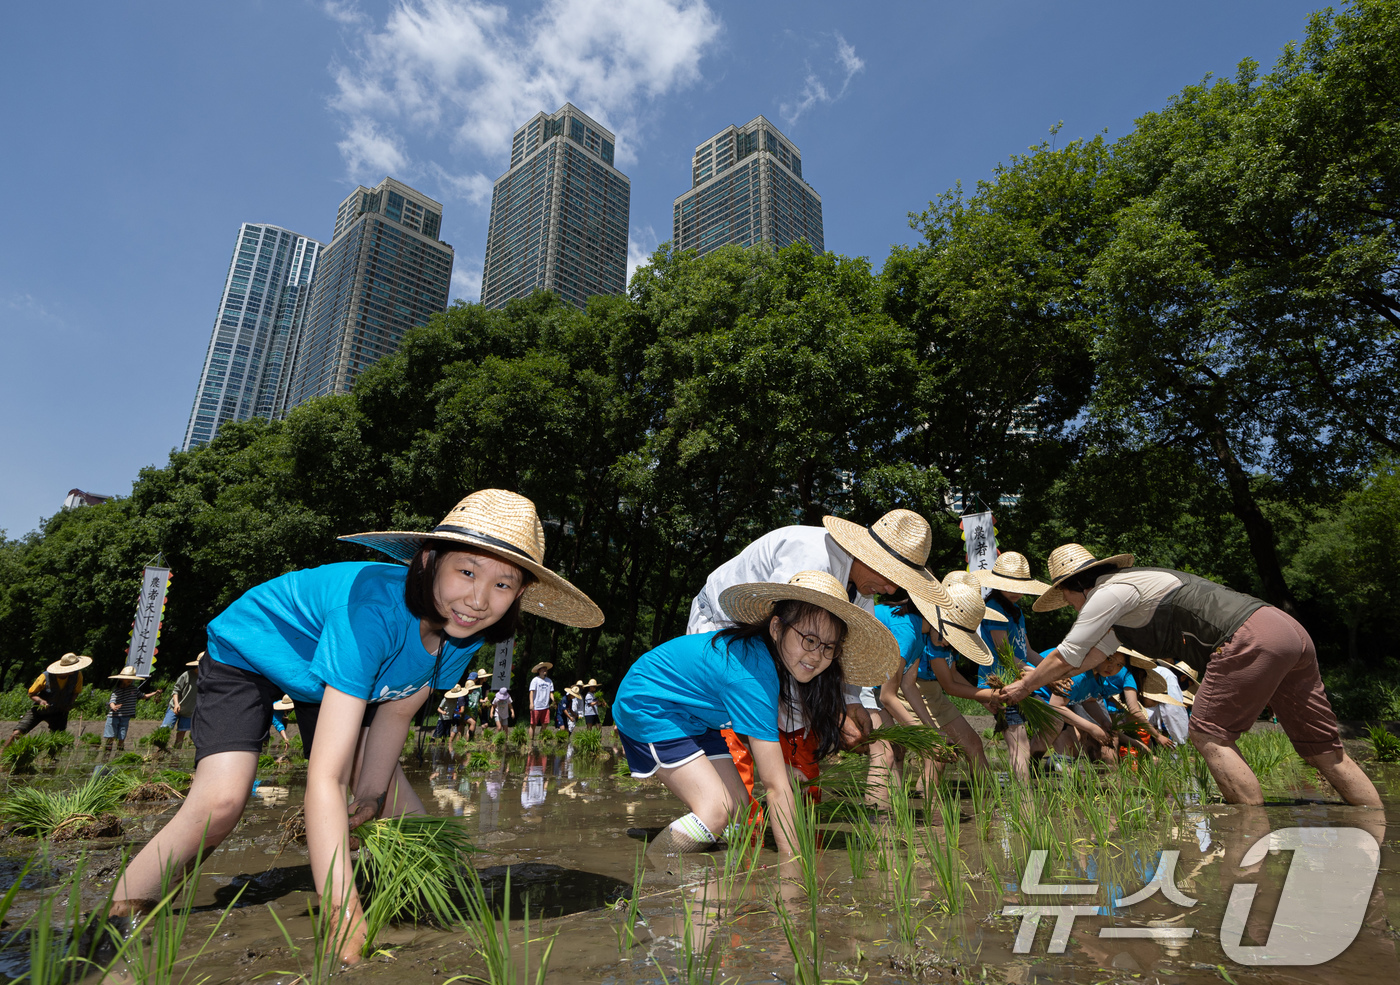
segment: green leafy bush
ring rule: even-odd
[[[35,771],[34,764],[39,754],[44,748],[41,737],[33,735],[22,735],[4,749],[0,756],[10,773],[15,774],[30,774]]]
[[[1369,727],[1369,738],[1372,743],[1375,757],[1378,762],[1393,763],[1400,762],[1400,739],[1383,726],[1374,724]]]

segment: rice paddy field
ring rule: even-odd
[[[95,746],[58,742],[6,758],[0,821],[0,975],[29,982],[1399,982],[1400,866],[1393,832],[1400,821],[1400,766],[1378,762],[1368,740],[1347,743],[1383,793],[1384,812],[1340,805],[1335,793],[1295,756],[1281,732],[1256,729],[1240,743],[1270,801],[1263,808],[1224,805],[1199,757],[1191,750],[1129,759],[1115,769],[1089,765],[1083,759],[1035,773],[1028,786],[1006,780],[1005,745],[988,740],[993,776],[971,777],[955,764],[938,785],[891,784],[889,809],[866,805],[866,758],[848,754],[826,764],[821,800],[798,812],[799,857],[781,865],[759,817],[712,853],[648,861],[644,841],[683,812],[660,783],[628,778],[609,729],[528,746],[521,731],[489,741],[427,746],[422,763],[406,745],[405,770],[436,820],[361,829],[360,882],[367,896],[374,941],[363,964],[343,972],[318,940],[319,904],[299,836],[305,762],[264,759],[242,823],[168,903],[127,938],[121,953],[92,947],[92,913],[100,912],[125,856],[138,849],[177,807],[193,757],[147,746],[103,760]],[[1285,885],[1292,864],[1334,876],[1327,853],[1249,852],[1259,839],[1289,828],[1360,829],[1380,845],[1379,870],[1373,884],[1339,863],[1333,879],[1309,901],[1302,921]],[[1249,961],[1353,905],[1360,927],[1320,964],[1268,966],[1232,961],[1225,948]],[[1228,905],[1238,886],[1254,886],[1243,910]]]

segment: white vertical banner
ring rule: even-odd
[[[128,653],[127,662],[136,676],[147,677],[151,675],[157,651],[171,572],[167,567],[145,566],[141,589],[132,630]]]
[[[491,679],[493,688],[497,690],[502,687],[510,688],[515,640],[511,638],[495,645],[495,656]]]
[[[968,571],[988,570],[992,568],[998,554],[993,516],[991,512],[964,515],[960,521],[968,562]]]

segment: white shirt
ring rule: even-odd
[[[687,634],[715,631],[735,625],[719,607],[719,598],[725,589],[745,583],[786,583],[793,575],[806,570],[828,571],[844,587],[848,582],[853,559],[822,527],[792,525],[772,531],[753,541],[737,555],[714,570],[693,602],[687,627]],[[874,615],[874,597],[857,595],[854,603]]]
[[[728,588],[745,583],[785,583],[800,571],[815,570],[828,572],[843,586],[847,586],[854,559],[821,527],[791,525],[774,530],[753,541],[737,555],[713,571],[693,601],[686,634],[716,631],[736,625],[719,607],[719,596]],[[805,717],[799,703],[789,702],[788,706],[779,709],[779,728],[784,731],[797,731],[805,726]],[[853,603],[874,615],[874,597],[857,594]],[[860,702],[862,689],[849,685],[845,687],[847,702]]]
[[[1165,733],[1177,744],[1184,744],[1188,739],[1189,717],[1185,708],[1161,702],[1149,709],[1149,720],[1153,726]],[[1183,695],[1175,674],[1169,670],[1163,669],[1157,675],[1165,680],[1168,695],[1180,701]]]
[[[553,683],[551,678],[537,676],[532,679],[529,687],[532,703],[532,709],[537,710],[543,710],[548,708],[553,690]]]

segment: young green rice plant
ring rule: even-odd
[[[743,820],[732,820],[724,832],[725,848],[720,867],[720,883],[723,888],[722,900],[737,900],[745,898],[750,884],[758,867],[767,826],[765,814],[753,809]]]
[[[469,772],[487,771],[495,767],[495,762],[489,753],[479,750],[472,750],[465,766]]]
[[[702,920],[696,921],[695,904],[689,893],[683,895],[683,929],[681,935],[681,958],[676,979],[670,979],[654,954],[652,958],[664,985],[710,985],[720,985],[723,953],[719,934],[709,934],[709,941],[702,947],[697,947],[696,938],[707,936],[702,928],[706,922],[703,918],[705,900],[700,901]]]
[[[35,772],[35,762],[44,748],[44,742],[40,736],[30,735],[21,735],[5,748],[0,756],[11,774],[18,775],[31,774]]]
[[[65,730],[56,732],[51,731],[43,734],[44,751],[51,759],[55,760],[74,747],[76,741],[72,733]]]
[[[571,742],[576,755],[587,757],[596,757],[602,753],[602,738],[600,730],[595,728],[577,728],[572,736]]]
[[[896,935],[899,940],[911,945],[916,941],[921,922],[918,915],[920,900],[917,878],[918,873],[917,834],[913,809],[908,797],[909,785],[904,782],[894,782],[889,786],[891,823],[886,833],[889,841],[890,882]]]
[[[642,886],[645,869],[645,850],[638,852],[634,865],[634,875],[631,891],[628,897],[624,899],[620,898],[613,903],[614,912],[621,914],[621,919],[614,927],[620,956],[625,956],[639,940],[637,926],[641,919],[640,904]]]
[[[112,767],[122,767],[142,765],[147,761],[142,754],[133,751],[131,752],[124,752],[116,756],[109,761],[108,765]]]
[[[786,938],[794,957],[794,979],[801,985],[819,985],[824,961],[824,944],[819,925],[819,907],[822,891],[818,867],[818,836],[816,803],[798,792],[793,813],[793,829],[789,836],[796,853],[791,860],[783,864],[780,876],[779,918]],[[807,897],[806,918],[799,923],[791,913],[791,901],[799,891]]]
[[[267,910],[299,966],[296,970],[280,970],[278,974],[294,976],[300,985],[321,985],[342,967],[341,953],[355,929],[347,919],[336,924],[335,915],[347,909],[351,884],[347,883],[345,896],[337,902],[324,894],[319,900],[311,899],[307,900],[308,914],[313,925],[308,968],[304,956],[308,948],[298,942],[271,904]],[[326,881],[327,894],[334,880],[328,877]],[[338,859],[332,862],[331,877]]]
[[[508,741],[512,744],[518,747],[522,747],[528,744],[529,740],[529,727],[524,723],[519,723],[512,727],[508,733]]]
[[[942,838],[938,837],[938,827],[931,825],[925,827],[925,847],[931,869],[942,891],[943,900],[939,907],[947,914],[962,913],[965,893],[967,888],[966,865],[961,850],[961,815],[959,803],[955,795],[943,788],[938,791],[937,799],[942,825]]]
[[[162,752],[168,752],[171,738],[171,728],[167,726],[160,726],[155,729],[140,742]]]
[[[192,967],[206,953],[246,886],[239,889],[234,897],[222,911],[197,946],[191,949],[195,939],[189,927],[202,866],[201,853],[197,853],[192,870],[183,875],[173,868],[166,871],[162,881],[162,899],[128,935],[127,968],[135,985],[181,985],[194,974]],[[208,974],[192,979],[199,985],[208,980]]]
[[[79,740],[81,743],[89,745],[100,745],[102,741],[101,733],[93,732],[84,732]]]
[[[1373,724],[1368,728],[1368,735],[1373,747],[1374,756],[1377,762],[1386,763],[1400,762],[1400,739],[1388,731],[1384,726]]]
[[[1025,720],[1028,734],[1031,738],[1042,737],[1048,740],[1058,732],[1062,718],[1042,699],[1031,694],[1016,705]],[[1003,688],[1023,678],[1023,670],[1015,658],[1010,644],[1004,642],[998,652],[999,656],[996,665],[996,673],[987,676],[986,681],[992,688]]]
[[[392,921],[430,919],[446,927],[461,923],[464,915],[455,900],[466,896],[470,888],[462,875],[474,850],[467,838],[466,829],[454,817],[401,816],[371,821],[355,829],[362,842],[357,871],[368,887],[368,901],[364,906],[367,937],[365,953],[370,953],[380,931]]]
[[[49,839],[67,827],[93,822],[101,815],[114,811],[121,802],[129,783],[126,777],[116,773],[102,772],[93,775],[84,784],[66,792],[58,792],[48,789],[24,786],[13,789],[5,800],[0,802],[0,821],[13,825],[16,833]]]
[[[530,948],[531,940],[528,896],[525,900],[523,928],[523,962],[518,967],[513,951],[513,944],[509,921],[510,872],[507,867],[504,883],[502,913],[497,917],[478,874],[474,868],[467,868],[466,875],[468,888],[464,898],[467,930],[477,954],[483,959],[486,973],[484,977],[463,975],[447,980],[443,985],[453,985],[458,981],[470,980],[490,985],[520,985],[522,978],[528,982],[530,970]],[[535,972],[535,985],[544,985],[556,934],[546,944]]]

